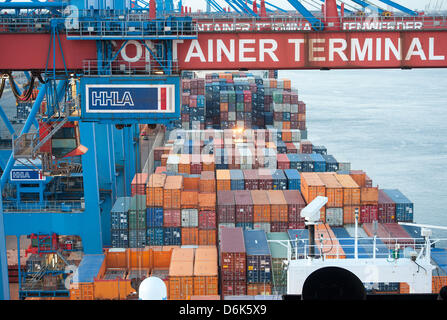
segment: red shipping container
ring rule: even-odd
[[[300,142],[300,153],[311,154],[313,149],[313,146],[311,142],[303,140],[303,141]]]
[[[164,209],[163,216],[163,223],[164,227],[180,227],[181,225],[181,210],[179,209]]]
[[[246,253],[243,232],[242,228],[221,228],[220,245],[220,261],[221,279],[225,280],[240,281],[246,281]]]
[[[301,215],[301,211],[306,205],[306,204],[299,190],[283,190],[283,194],[288,206],[288,221],[291,222],[300,222],[304,223],[304,218],[301,218],[300,213]]]
[[[290,169],[290,162],[287,156],[287,154],[282,154],[278,153],[277,156],[277,168],[280,169]]]
[[[386,231],[390,234],[392,238],[395,238],[397,243],[404,246],[409,246],[414,248],[415,243],[415,239],[411,236],[408,233],[402,226],[396,223],[386,223],[382,224]]]
[[[234,193],[235,199],[235,223],[246,222],[254,222],[253,217],[254,217],[253,208],[253,202],[251,196],[250,190],[239,190]]]
[[[307,113],[306,112],[306,104],[302,101],[298,101],[298,113],[303,114]]]
[[[271,222],[270,224],[271,228],[270,232],[286,232],[289,226],[288,222]]]
[[[206,210],[204,211],[199,211],[198,218],[198,223],[199,229],[216,229],[216,211]]]
[[[245,280],[237,281],[230,281],[224,280],[222,281],[221,282],[221,288],[222,296],[229,296],[246,295],[247,293],[246,281]]]
[[[250,170],[243,170],[244,177],[245,183],[245,190],[259,190],[259,179],[258,170],[256,169],[252,169]]]
[[[288,229],[304,229],[305,227],[304,221],[302,222],[289,222],[288,225]]]
[[[288,155],[290,153],[298,153],[297,147],[296,147],[294,143],[288,142],[289,143],[285,143],[287,150]]]
[[[219,223],[235,223],[235,200],[233,191],[217,191],[217,219]]]
[[[378,211],[378,221],[381,223],[390,223],[395,222],[395,218],[396,206],[395,204],[388,196],[383,190],[379,190]]]
[[[258,190],[272,190],[273,188],[273,178],[270,169],[266,169],[260,168],[262,169],[258,169]]]
[[[376,205],[361,205],[360,210],[360,223],[368,223],[378,220],[378,206]]]

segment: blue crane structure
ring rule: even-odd
[[[40,194],[32,206],[19,200],[4,199],[0,193],[0,299],[9,299],[5,235],[17,236],[17,246],[20,251],[20,235],[45,234],[76,235],[81,238],[85,254],[101,254],[104,246],[110,246],[110,210],[117,197],[130,195],[132,179],[144,164],[139,163],[139,123],[171,125],[171,121],[179,117],[179,76],[174,63],[172,48],[173,40],[197,38],[197,33],[190,17],[162,17],[175,11],[172,1],[157,1],[158,9],[156,18],[144,22],[144,33],[124,31],[123,26],[139,29],[142,22],[124,24],[91,9],[107,9],[104,1],[96,7],[90,1],[75,1],[70,2],[79,8],[79,28],[66,38],[93,40],[81,32],[105,24],[104,32],[109,32],[106,40],[101,36],[96,37],[98,59],[88,77],[68,69],[64,64],[64,71],[56,70],[56,55],[64,56],[60,35],[66,23],[61,11],[70,3],[37,2],[21,3],[8,2],[0,4],[0,9],[32,10],[37,9],[52,11],[60,17],[51,19],[50,28],[51,39],[45,69],[37,82],[38,95],[32,100],[31,109],[20,133],[15,132],[3,109],[0,106],[0,115],[14,139],[12,152],[7,156],[0,181],[2,192],[11,182],[11,172],[17,169],[16,162],[22,159],[30,171],[44,172],[49,175],[39,185]],[[175,109],[170,113],[150,113],[127,116],[106,115],[99,113],[95,116],[84,117],[77,102],[86,93],[85,88],[91,84],[109,86],[105,79],[128,82],[130,87],[144,80],[152,86],[175,87]],[[130,42],[139,42],[150,55],[151,67],[140,75],[114,77],[118,53]],[[44,142],[57,136],[59,131],[69,123],[76,123],[75,128],[79,133],[77,148],[72,152],[61,157],[57,163],[39,154]],[[65,199],[58,201],[48,201],[42,196],[46,182],[53,180],[53,176],[82,177],[83,189],[81,196],[84,201]],[[107,8],[121,13],[125,6],[125,0],[113,2],[114,8]],[[40,167],[31,167],[32,159],[43,157]],[[146,40],[156,40],[159,45],[151,48]],[[112,46],[111,41],[123,41],[118,46],[118,50]],[[41,132],[41,123],[52,129]],[[32,124],[40,128],[37,133],[31,131]],[[20,291],[20,298],[26,297],[29,293]],[[41,105],[46,101],[46,110],[42,112]],[[15,88],[18,96],[26,94]],[[9,83],[14,86],[13,77]],[[73,172],[74,167],[79,171]]]

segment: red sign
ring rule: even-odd
[[[187,70],[228,69],[288,69],[353,68],[391,68],[414,67],[447,67],[447,32],[363,32],[303,33],[217,34],[200,34],[198,40],[176,41],[174,45],[174,59],[177,58],[180,69]]]
[[[200,33],[197,40],[175,40],[173,58],[178,61],[178,65],[181,70],[251,69],[309,69],[332,68],[360,68],[447,67],[447,31],[401,31],[371,32],[320,32],[252,33]],[[40,34],[1,34],[0,39],[0,70],[20,70],[45,69],[49,51],[50,35]],[[97,60],[96,41],[86,40],[68,40],[62,35],[61,40],[67,70],[82,69],[85,62],[89,60]],[[130,40],[121,51],[117,58],[127,66],[143,67],[146,71],[148,65],[154,62],[148,49],[153,47],[153,43],[147,39],[144,44],[140,41]],[[65,69],[61,53],[56,40],[56,68],[60,70]],[[47,68],[53,68],[53,59],[51,51]],[[114,43],[115,50],[121,49],[122,40]]]

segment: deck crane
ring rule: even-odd
[[[407,8],[393,1],[389,0],[378,0],[380,1],[405,13],[413,16],[417,16],[418,14],[417,12]]]
[[[324,28],[323,22],[315,17],[300,1],[296,0],[288,0],[289,3],[307,20],[308,20],[314,30],[318,31],[322,31]]]

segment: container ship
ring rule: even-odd
[[[92,11],[80,19],[78,28],[68,29],[58,45],[70,49],[70,40],[84,44],[94,43],[94,49],[80,49],[80,59],[102,56],[112,60],[84,59],[82,64],[72,56],[55,58],[45,69],[8,67],[2,78],[1,92],[17,100],[12,109],[19,124],[4,123],[14,139],[2,139],[2,206],[0,210],[6,237],[7,268],[2,265],[2,272],[7,272],[11,297],[28,300],[134,300],[139,298],[140,283],[153,276],[164,281],[167,300],[280,300],[286,295],[302,293],[306,272],[302,264],[312,261],[316,268],[338,265],[350,270],[372,265],[387,271],[405,270],[401,277],[363,278],[362,285],[367,295],[406,294],[417,292],[438,294],[447,284],[447,248],[441,241],[430,241],[430,226],[414,224],[414,204],[396,186],[388,189],[377,186],[365,171],[338,160],[335,151],[313,144],[306,125],[307,104],[300,99],[299,87],[288,79],[281,79],[276,68],[262,64],[252,68],[241,64],[236,66],[247,71],[227,71],[231,65],[193,63],[188,70],[171,56],[175,51],[179,60],[185,55],[203,62],[199,36],[227,24],[228,16],[193,14],[183,7],[175,13],[162,2],[150,0],[150,8],[124,16],[108,16],[109,12]],[[310,32],[337,29],[327,12],[309,14],[300,11],[299,22],[308,25]],[[312,224],[305,215],[321,198],[326,202],[315,210],[318,216]],[[19,36],[29,36],[32,25],[25,21],[20,29],[7,29]],[[150,61],[114,61],[116,57],[142,56],[143,49]],[[233,55],[223,40],[218,40],[221,59]],[[421,260],[428,269],[416,280],[411,276]],[[30,10],[42,7],[50,11],[60,4],[23,5]],[[261,48],[274,61],[274,46]],[[109,41],[121,40],[115,50],[109,51]],[[348,27],[358,16],[343,16]],[[325,1],[325,10],[333,9],[336,1]],[[33,70],[20,80],[17,70]],[[49,35],[44,22],[36,32]],[[0,27],[17,28],[0,18]],[[261,1],[261,17],[266,19],[265,2]],[[409,19],[415,23],[428,23],[417,16]],[[430,30],[444,27],[430,20]],[[177,51],[172,50],[172,39],[179,40]],[[12,91],[3,92],[7,78]],[[154,7],[163,8],[164,16],[159,16]],[[205,29],[210,18],[214,29]],[[269,31],[281,33],[288,30],[278,28]],[[18,9],[6,3],[2,9]],[[250,21],[240,14],[241,24]],[[235,32],[254,32],[250,28]],[[190,47],[180,47],[190,40]],[[311,68],[324,68],[316,63]],[[345,54],[337,48],[338,56]]]

